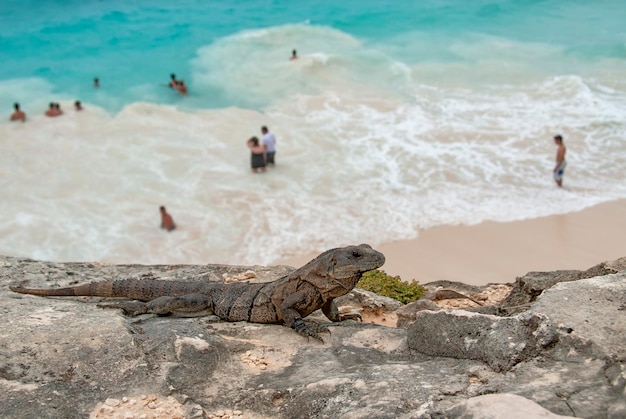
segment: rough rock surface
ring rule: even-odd
[[[426,310],[435,311],[441,310],[440,306],[434,302],[430,300],[424,299],[420,299],[420,300],[409,303],[403,306],[396,310],[396,314],[398,319],[397,322],[396,327],[406,328],[416,320],[419,312]]]
[[[460,403],[446,412],[448,416],[455,417],[462,419],[497,419],[501,418],[512,419],[529,419],[527,418],[539,419],[574,418],[570,416],[557,415],[535,403],[523,397],[511,394],[505,393],[503,394],[492,394],[474,397]]]
[[[365,322],[375,323],[387,326],[396,326],[398,319],[397,311],[405,305],[394,299],[376,294],[366,290],[355,288],[344,296],[340,297],[335,300],[340,312],[359,312]]]
[[[509,392],[528,397],[554,413],[583,417],[626,417],[626,312],[626,271],[621,273],[559,283],[544,291],[527,311],[512,317],[501,317],[463,311],[426,311],[418,313],[416,321],[408,327],[408,344],[411,349],[430,355],[481,360],[495,371],[504,373],[490,379],[490,384],[500,392]],[[557,275],[549,277],[552,282]],[[515,384],[512,379],[520,380]]]
[[[55,263],[0,257],[0,304],[4,319],[0,326],[0,417],[140,417],[133,409],[148,409],[148,417],[164,417],[319,418],[407,418],[484,417],[502,406],[502,397],[513,394],[518,405],[540,406],[556,415],[621,418],[626,414],[626,341],[626,272],[560,284],[548,289],[521,314],[513,317],[499,317],[458,310],[426,311],[417,314],[419,323],[432,323],[429,327],[413,324],[407,329],[350,321],[332,325],[324,343],[308,341],[284,326],[220,322],[214,318],[124,317],[117,312],[96,308],[97,298],[46,298],[13,294],[7,286],[27,279],[33,287],[63,286],[106,279],[149,275],[156,278],[222,282],[225,273],[230,278],[250,270],[256,273],[253,281],[269,281],[293,270],[288,267],[180,266],[116,266],[87,263]],[[389,316],[390,305],[372,296],[363,297],[358,290],[342,303],[360,309],[363,302]],[[451,349],[449,353],[428,354],[427,343],[437,341]],[[314,313],[310,318],[323,322],[324,316]],[[476,398],[496,394],[501,398]],[[460,341],[469,349],[457,347]],[[463,339],[473,333],[477,338]],[[447,332],[449,341],[440,337]]]
[[[541,314],[533,315],[522,314],[516,317],[500,317],[458,310],[456,311],[423,311],[418,314],[415,321],[408,327],[408,344],[411,349],[429,355],[481,360],[498,372],[507,371],[525,359],[533,359],[558,339],[556,329],[547,324],[545,317]]]
[[[508,297],[502,302],[501,307],[509,314],[519,313],[527,309],[532,302],[545,290],[550,288],[558,283],[572,281],[615,273],[626,270],[626,257],[614,261],[604,262],[594,266],[585,271],[572,270],[548,272],[530,272],[523,276],[516,279],[516,281]]]

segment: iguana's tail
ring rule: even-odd
[[[149,301],[162,296],[180,296],[198,292],[207,284],[192,282],[155,280],[151,279],[123,279],[90,283],[71,287],[43,289],[27,288],[22,285],[8,287],[13,291],[18,293],[45,296],[91,296],[128,298],[143,301]]]

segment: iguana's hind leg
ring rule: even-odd
[[[148,302],[132,301],[104,303],[98,304],[98,307],[120,309],[127,315],[134,316],[142,314],[175,315],[189,317],[213,314],[211,300],[207,295],[201,294],[189,294],[179,297],[163,296]]]
[[[123,301],[119,302],[114,302],[100,303],[96,305],[101,308],[120,309],[124,312],[125,315],[131,316],[135,316],[147,313],[147,304],[143,302],[137,301]]]

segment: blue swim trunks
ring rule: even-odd
[[[565,160],[560,163],[553,175],[554,176],[554,180],[557,181],[562,180],[564,172],[565,167],[566,169],[567,164]]]

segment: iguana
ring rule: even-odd
[[[21,285],[9,287],[13,292],[45,296],[84,296],[119,297],[138,300],[98,304],[101,308],[121,308],[125,314],[133,316],[148,313],[163,315],[175,314],[188,316],[198,312],[216,315],[223,320],[262,323],[282,324],[293,329],[300,335],[322,340],[318,333],[328,330],[325,326],[310,322],[305,322],[303,318],[320,308],[327,318],[334,322],[360,318],[360,314],[340,314],[333,300],[351,291],[364,273],[382,266],[385,261],[384,255],[365,244],[327,250],[301,268],[275,281],[266,283],[216,283],[138,279],[128,279],[97,282],[65,288],[39,289],[26,288]]]

